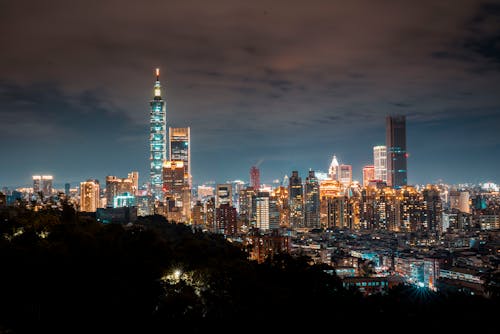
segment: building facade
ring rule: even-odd
[[[406,133],[406,120],[405,116],[397,115],[399,116],[387,116],[386,121],[386,135],[387,157],[387,181],[388,185],[394,188],[400,188],[403,186],[407,185],[407,168]]]
[[[149,140],[150,144],[150,181],[151,193],[156,200],[162,200],[163,192],[162,166],[167,157],[167,145],[166,141],[167,137],[166,118],[166,104],[162,96],[162,91],[159,79],[160,71],[156,68],[156,81],[154,85],[154,94],[153,99],[150,103],[150,136]]]

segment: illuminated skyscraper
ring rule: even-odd
[[[172,161],[168,160],[163,163],[163,186],[165,201],[170,202],[167,206],[170,210],[168,213],[169,219],[178,220],[173,217],[181,216],[178,218],[184,222],[189,222],[191,211],[190,200],[191,202],[191,193],[189,185],[188,173],[186,171],[186,166],[182,160],[174,160]],[[170,213],[175,211],[180,213],[180,215]]]
[[[37,194],[41,192],[44,196],[49,196],[52,194],[53,182],[53,176],[51,175],[34,175],[33,178],[33,190],[34,194]]]
[[[115,176],[106,176],[106,206],[109,208],[114,207],[114,200],[116,196],[121,195],[125,193],[133,193],[133,180],[128,178],[119,178]]]
[[[224,204],[228,204],[233,207],[233,201],[232,203],[233,198],[232,193],[232,185],[230,184],[217,184],[216,189],[216,199],[215,203],[217,208],[221,205]]]
[[[372,165],[367,166],[363,167],[363,186],[366,187],[368,186],[369,182],[375,180],[375,167]]]
[[[305,191],[305,227],[310,228],[320,228],[320,192],[318,180],[315,175],[314,171],[310,170],[304,187]]]
[[[332,159],[332,161],[329,167],[329,169],[328,173],[331,179],[334,180],[339,180],[339,164],[337,159],[335,155],[334,155]]]
[[[156,69],[156,81],[154,87],[154,95],[153,99],[150,103],[151,108],[150,115],[150,179],[152,195],[157,199],[161,199],[163,195],[162,189],[163,185],[162,174],[162,166],[167,157],[166,146],[166,140],[167,136],[166,131],[166,107],[165,102],[162,98],[161,86],[159,79],[159,69]]]
[[[85,212],[96,212],[97,208],[99,208],[100,190],[99,182],[96,180],[89,180],[80,183],[80,211]]]
[[[289,180],[289,189],[290,215],[290,224],[292,228],[300,228],[304,227],[303,202],[303,191],[301,178],[299,176],[298,171],[292,171],[292,175]]]
[[[343,187],[348,187],[352,182],[352,166],[350,165],[345,165],[343,164],[338,166],[338,181],[339,181],[345,186]]]
[[[139,175],[138,171],[133,171],[129,173],[128,174],[128,180],[129,178],[132,182],[132,193],[133,195],[137,195],[138,189]]]
[[[407,184],[407,163],[406,140],[406,120],[405,116],[399,116],[387,116],[386,121],[386,135],[387,157],[387,182],[389,186],[398,189]]]
[[[190,189],[191,189],[192,185],[191,167],[190,146],[190,127],[184,128],[175,128],[169,127],[169,160],[174,161],[183,161],[185,168]]]
[[[253,187],[254,190],[257,191],[260,189],[260,172],[257,166],[252,166],[250,170],[250,186]]]
[[[373,157],[374,161],[375,175],[374,179],[377,180],[382,181],[387,183],[387,151],[386,146],[380,145],[382,146],[374,146],[373,149]]]
[[[41,176],[39,175],[34,175],[32,176],[33,182],[33,193],[36,194],[41,191]]]

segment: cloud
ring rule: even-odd
[[[403,113],[416,125],[441,124],[445,131],[454,131],[446,125],[455,119],[464,120],[473,114],[479,117],[498,112],[500,105],[497,89],[500,83],[499,52],[498,4],[472,0],[422,1],[266,1],[237,2],[228,0],[214,2],[149,0],[140,2],[112,0],[104,1],[3,1],[0,10],[0,61],[0,116],[3,120],[0,130],[4,137],[28,132],[42,138],[101,138],[102,145],[93,145],[99,156],[104,156],[110,142],[137,146],[132,156],[147,158],[147,129],[154,68],[160,66],[167,102],[168,126],[192,126],[194,158],[207,164],[218,151],[230,150],[245,163],[260,159],[260,152],[269,150],[273,156],[281,146],[283,157],[300,147],[301,155],[313,165],[332,154],[333,146],[351,146],[352,151],[369,152],[370,140],[384,137],[384,116],[390,113]],[[194,168],[197,180],[221,178],[230,168]],[[360,139],[360,133],[371,134]],[[242,168],[236,162],[231,168]],[[365,150],[353,146],[368,146]]]

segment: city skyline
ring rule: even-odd
[[[236,179],[249,180],[248,169],[259,161],[261,182],[267,184],[296,170],[304,179],[309,169],[326,172],[332,155],[336,155],[340,163],[352,165],[353,178],[361,182],[362,167],[373,164],[373,146],[385,145],[385,117],[394,113],[406,116],[408,164],[408,184],[500,182],[498,167],[500,163],[500,99],[496,91],[500,81],[500,52],[493,42],[500,32],[494,24],[500,15],[500,6],[482,1],[405,4],[373,4],[368,1],[339,6],[336,2],[323,2],[317,7],[293,2],[288,8],[257,2],[246,6],[228,3],[218,9],[167,3],[151,14],[147,1],[137,7],[120,3],[124,10],[114,11],[111,3],[95,4],[75,2],[75,8],[85,5],[88,11],[73,11],[75,24],[68,28],[62,18],[67,5],[49,1],[26,12],[16,3],[4,4],[1,41],[6,47],[0,63],[0,132],[2,163],[0,169],[0,186],[30,185],[32,175],[54,175],[54,185],[71,182],[72,186],[91,178],[103,181],[107,175],[123,175],[137,169],[142,183],[149,179],[149,114],[154,68],[160,68],[167,105],[167,127],[191,127],[191,166],[194,185],[209,181],[220,183]],[[118,29],[123,22],[140,23],[139,32],[131,37]],[[378,25],[378,20],[389,7],[397,14]],[[187,26],[178,20],[188,14],[196,24]],[[22,14],[24,29],[14,28]],[[88,26],[89,16],[96,22],[95,27]],[[156,29],[159,35],[154,37],[147,33]],[[47,20],[54,22],[50,27],[42,24]]]

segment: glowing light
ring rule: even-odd
[[[417,286],[421,288],[425,287],[424,283],[422,282],[418,282]]]
[[[182,273],[179,269],[176,269],[174,272],[174,278],[178,280],[180,277]]]
[[[160,69],[158,68],[156,68],[156,76],[159,77],[160,73]]]

